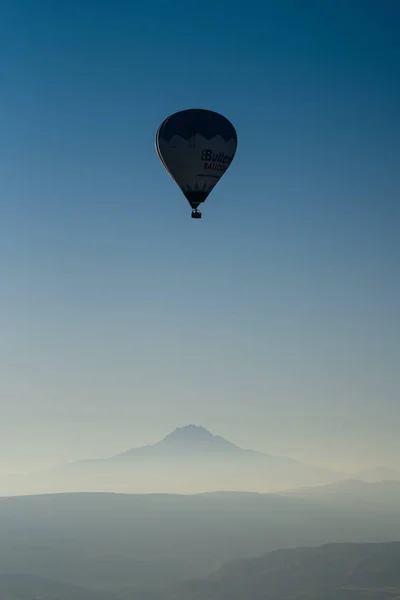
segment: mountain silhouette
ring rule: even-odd
[[[263,598],[281,598],[270,588],[271,596],[267,595],[267,585],[273,584],[274,565],[262,557],[274,550],[285,549],[281,566],[289,569],[278,576],[283,584],[285,578],[293,582],[293,594],[282,598],[300,599],[349,600],[341,595],[302,596],[296,582],[298,567],[316,569],[317,581],[310,571],[310,582],[318,583],[330,572],[347,563],[332,557],[326,560],[311,548],[327,542],[389,542],[400,537],[400,502],[393,503],[391,511],[381,503],[345,503],[335,506],[323,499],[318,500],[258,494],[157,495],[91,494],[41,495],[0,499],[0,600],[35,600],[34,591],[60,600],[88,600],[83,590],[51,587],[48,579],[89,589],[106,590],[105,600],[153,600],[157,597],[145,595],[145,590],[162,590],[183,580],[204,579],[214,572],[217,578],[246,577],[246,563],[252,571],[252,563],[261,576],[260,585],[265,585]],[[308,567],[299,565],[291,547],[308,546]],[[239,600],[256,598],[250,589],[242,589]],[[188,600],[193,596],[183,590],[174,600]],[[233,589],[226,589],[224,599],[236,598]],[[215,598],[210,594],[195,596],[196,600]],[[399,564],[393,563],[392,571],[400,576]],[[269,571],[268,580],[264,582],[263,570]],[[44,578],[48,581],[32,581],[33,576]],[[235,564],[230,561],[245,560]]]
[[[310,466],[289,457],[272,455],[249,449],[242,448],[220,436],[212,433],[202,426],[192,424],[179,427],[154,444],[132,448],[111,457],[95,459],[86,459],[71,463],[72,465],[81,464],[114,464],[131,461],[148,459],[149,460],[171,460],[185,462],[189,461],[209,460],[212,456],[213,460],[241,462],[251,461],[254,465],[258,461],[264,462],[269,461],[271,465]]]
[[[269,553],[261,558],[241,559],[230,562],[206,579],[185,582],[164,596],[164,600],[239,600],[246,598],[257,600],[395,600],[400,597],[400,542],[384,543],[332,543],[317,547],[300,547],[292,549],[282,549]]]
[[[161,440],[154,444],[128,450],[113,458],[124,457],[133,457],[139,453],[180,454],[206,452],[241,453],[256,453],[253,451],[245,450],[218,435],[213,434],[202,426],[190,424],[176,429],[167,435]]]
[[[40,474],[14,478],[7,489],[0,487],[0,493],[11,495],[31,493],[75,492],[174,493],[196,493],[220,491],[233,491],[272,492],[296,487],[330,483],[346,479],[345,474],[303,463],[289,457],[273,455],[242,448],[218,435],[213,434],[202,426],[190,424],[176,429],[154,444],[129,449],[112,457],[77,461]]]

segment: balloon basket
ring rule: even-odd
[[[196,219],[200,219],[202,216],[201,212],[197,210],[193,210],[191,216],[192,218]]]

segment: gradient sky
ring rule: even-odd
[[[397,0],[298,0],[230,2],[126,1],[0,1],[0,183],[0,472],[26,470],[84,457],[104,456],[159,439],[178,425],[197,423],[241,445],[330,466],[354,468],[378,464],[400,467],[400,208],[400,47],[399,42],[400,6]],[[204,206],[202,221],[191,220],[189,205],[160,164],[154,149],[154,132],[167,114],[195,106],[223,112],[236,126],[240,141],[233,165]]]

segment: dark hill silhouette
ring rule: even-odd
[[[189,580],[162,590],[141,590],[134,586],[121,587],[111,586],[104,590],[73,585],[27,573],[0,574],[0,600],[193,600],[242,600],[247,597],[253,600],[398,600],[400,596],[400,542],[386,543],[363,543],[327,544],[316,547],[300,547],[275,551],[258,558],[240,559],[228,563],[205,579]]]
[[[400,502],[394,503],[390,508],[378,503],[362,504],[355,502],[335,504],[323,499],[310,499],[291,496],[235,493],[188,495],[137,495],[88,493],[0,498],[0,571],[4,574],[26,573],[88,589],[129,590],[126,599],[133,600],[135,588],[142,592],[137,597],[144,600],[143,590],[163,589],[185,579],[203,578],[235,558],[259,556],[276,549],[300,546],[316,546],[326,542],[386,542],[400,538]]]
[[[386,544],[329,544],[314,548],[300,548],[275,551],[261,558],[236,561],[225,566],[206,580],[186,582],[169,595],[170,600],[241,600],[246,597],[255,600],[396,600],[400,597],[400,541]]]

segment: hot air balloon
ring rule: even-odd
[[[157,130],[155,143],[157,153],[164,167],[182,191],[192,208],[192,218],[201,218],[201,213],[197,208],[208,196],[230,165],[235,155],[237,147],[237,134],[235,128],[227,118],[213,111],[201,109],[189,109],[172,114],[163,121]]]

